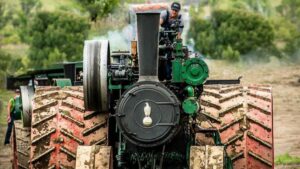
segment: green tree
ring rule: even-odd
[[[41,7],[41,4],[39,0],[21,0],[20,2],[21,8],[23,12],[26,16],[28,16],[32,10],[32,9]]]
[[[11,60],[11,59],[10,55],[1,50],[0,51],[0,70],[1,74],[3,74],[7,73],[7,70],[9,66],[9,64]]]
[[[6,7],[5,1],[1,0],[0,1],[0,31],[5,27],[11,18],[11,14],[9,10],[7,10],[7,5]],[[4,35],[2,34],[0,34],[0,48],[1,50],[2,41],[4,37]]]
[[[278,44],[284,44],[283,47],[282,51],[285,55],[291,59],[295,60],[296,59],[300,60],[300,1],[294,0],[282,0],[281,4],[277,7],[277,11],[278,11],[282,18],[276,18],[275,24],[276,26],[277,34],[277,38]]]
[[[88,11],[90,15],[90,19],[95,22],[96,21],[98,17],[103,17],[112,12],[113,9],[118,5],[119,1],[117,0],[78,0],[81,5]]]
[[[232,49],[231,46],[229,46],[223,50],[222,53],[222,58],[230,61],[239,61],[240,59],[240,53],[237,51]]]
[[[82,60],[82,56],[83,42],[86,39],[90,26],[88,22],[85,18],[75,15],[68,13],[58,12],[54,13],[48,12],[38,12],[34,18],[31,27],[30,33],[31,37],[29,57],[31,61],[29,66],[38,67],[46,67],[51,64],[58,62],[69,61],[75,61]]]
[[[207,1],[210,6],[215,7],[217,6],[219,2],[216,0],[209,0]]]
[[[300,30],[300,1],[298,0],[282,0],[281,5],[280,5],[277,7],[277,11],[284,17],[289,20],[293,23],[297,23],[295,24],[297,25],[299,30]]]
[[[272,7],[272,0],[207,0],[208,3],[210,7],[211,7],[214,9],[239,9],[248,11],[258,13],[265,16],[269,16],[273,15],[275,11]],[[203,1],[200,5],[204,4]]]
[[[4,82],[4,80],[6,75],[7,74],[11,59],[11,56],[3,51],[1,49],[0,52],[0,87],[1,89],[4,85],[5,80]]]
[[[268,49],[272,48],[273,44],[274,36],[274,32],[271,23],[266,19],[260,15],[249,12],[238,10],[215,10],[213,13],[211,18],[207,20],[204,20],[198,17],[193,17],[191,25],[195,25],[190,29],[190,37],[195,38],[195,48],[202,53],[211,57],[212,58],[221,58],[233,60],[240,60],[237,58],[241,55],[244,55],[250,52],[260,51],[260,49]]]
[[[29,43],[30,39],[29,35],[29,31],[31,28],[29,27],[29,23],[33,16],[33,10],[36,9],[36,10],[40,8],[41,6],[41,2],[38,0],[22,0],[21,2],[20,0],[21,10],[16,12],[16,18],[15,16],[12,23],[17,30],[18,36],[20,37],[21,41],[25,43]]]
[[[0,1],[0,29],[2,29],[7,23],[10,19],[11,18],[11,14],[9,12],[6,8],[6,6],[5,1],[1,0]]]

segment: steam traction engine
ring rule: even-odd
[[[106,64],[110,63],[107,58],[108,48],[108,41],[87,41],[85,45],[85,54],[84,71],[86,76],[84,76],[85,101],[87,109],[103,112],[113,112],[109,121],[113,133],[109,132],[109,140],[114,145],[118,145],[114,150],[115,154],[114,165],[120,168],[187,168],[188,164],[186,158],[194,138],[192,127],[193,120],[200,108],[197,99],[202,90],[202,85],[208,76],[208,68],[204,61],[198,58],[186,59],[179,42],[175,47],[173,65],[173,79],[169,81],[160,82],[158,78],[158,34],[159,32],[158,27],[159,13],[137,13],[138,33],[138,67],[134,67],[124,64],[119,64],[117,69],[110,67],[106,68]],[[100,64],[100,69],[99,74],[92,71],[98,68]],[[90,52],[95,52],[100,51],[101,58],[99,58],[99,54]],[[105,91],[110,91],[115,94],[110,94]],[[112,86],[117,86],[121,87],[117,89]],[[92,50],[94,49],[100,48],[100,50]]]
[[[30,168],[98,168],[105,169],[112,168],[145,169],[224,168],[252,168],[273,168],[273,160],[272,97],[270,87],[254,85],[247,87],[243,87],[231,80],[207,80],[209,72],[207,64],[200,57],[190,57],[186,49],[178,39],[170,43],[159,43],[159,36],[159,13],[137,13],[138,53],[134,50],[130,53],[122,52],[110,53],[109,42],[96,40],[86,41],[84,46],[83,77],[83,87],[66,87],[62,89],[58,87],[45,87],[37,88],[34,95],[23,92],[24,100],[32,100],[32,107],[22,107],[32,113],[30,123],[31,128],[30,157]],[[173,31],[167,31],[160,33],[169,36]],[[165,55],[168,55],[170,64],[166,64]]]
[[[171,41],[171,43],[161,43],[163,34],[165,39],[174,37],[174,31],[160,32],[160,42],[158,38],[158,31],[159,13],[137,13],[138,55],[138,63],[124,64],[129,62],[122,61],[130,58],[121,58],[118,66],[109,63],[109,43],[105,41],[86,41],[84,52],[84,93],[86,109],[105,113],[110,112],[109,125],[108,144],[112,149],[112,163],[106,162],[115,168],[218,168],[272,168],[273,155],[272,148],[272,131],[264,127],[272,125],[270,88],[254,86],[245,89],[239,85],[214,85],[203,87],[209,72],[207,65],[200,57],[190,58],[180,40]],[[170,55],[171,69],[171,78],[169,78],[163,58]],[[80,151],[88,147],[79,147],[77,154],[77,167],[85,164],[79,159],[85,159]],[[257,102],[267,107],[270,114],[263,113]],[[260,132],[264,132],[270,138],[263,138]],[[252,111],[256,113],[248,115],[246,111]],[[259,148],[265,148],[265,152],[260,152]],[[268,102],[262,101],[262,97],[267,98]],[[219,81],[209,81],[214,84]],[[261,118],[262,122],[254,118]],[[252,100],[257,103],[248,102]],[[258,94],[266,94],[262,96]]]

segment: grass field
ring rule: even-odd
[[[11,168],[11,164],[10,161],[12,157],[11,151],[11,147],[9,146],[3,146],[4,142],[5,135],[7,126],[7,113],[6,109],[8,100],[15,95],[13,91],[8,91],[4,89],[0,89],[0,169],[9,169]]]
[[[300,164],[300,157],[294,157],[290,156],[287,152],[287,154],[281,155],[276,157],[275,162],[277,165],[281,165],[288,164],[290,165],[295,164]]]
[[[7,125],[7,113],[6,109],[8,100],[12,97],[14,96],[14,92],[12,91],[8,91],[4,89],[0,89],[0,126],[2,127]]]

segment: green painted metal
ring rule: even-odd
[[[79,62],[66,62],[53,64],[48,66],[47,68],[35,67],[29,69],[23,74],[17,74],[13,77],[29,77],[37,75],[46,74],[50,77],[60,77],[62,74],[64,78],[64,65],[67,64],[75,64],[76,69],[81,69],[82,71],[83,66],[83,62],[81,61]]]
[[[62,88],[66,86],[72,86],[72,83],[70,79],[54,79],[54,85],[57,86],[61,87]]]
[[[109,89],[110,91],[115,90],[121,90],[123,88],[121,84],[115,85],[110,84],[109,87]]]
[[[189,161],[190,157],[190,149],[194,141],[192,138],[190,138],[187,143],[186,150],[186,155],[185,155],[186,157],[186,161]]]
[[[182,63],[182,59],[176,59],[172,61],[172,82],[175,83],[179,83],[183,82],[182,75],[181,76]]]
[[[161,159],[162,154],[160,153],[156,153],[150,152],[143,151],[139,152],[135,152],[131,153],[129,159],[130,163],[135,164],[141,163],[142,165],[141,169],[156,169],[160,167],[157,167],[157,166]],[[164,152],[163,157],[163,163],[164,165],[170,163],[168,164],[177,163],[182,163],[186,161],[187,161],[186,156],[183,154],[177,152],[173,152],[173,151],[171,152]],[[154,162],[155,160],[156,162],[156,166],[153,166]]]
[[[182,104],[182,109],[183,107],[184,112],[191,116],[192,116],[196,115],[199,110],[200,106],[198,102],[196,97],[195,96],[195,91],[193,87],[191,86],[187,86],[187,88],[186,86],[184,90],[188,93],[187,94],[188,98],[184,100]]]
[[[182,65],[184,61],[183,56],[184,58],[184,54],[182,48],[183,48],[182,41],[181,39],[177,39],[175,43],[174,44],[174,49],[173,54],[175,57],[175,58],[172,62],[172,82],[175,83],[179,83],[183,82],[181,70],[182,70]]]
[[[183,107],[184,112],[192,116],[194,116],[199,111],[199,107],[200,107],[198,103],[196,98],[192,97],[185,99],[182,104],[182,109]]]
[[[223,145],[221,141],[220,134],[216,131],[212,133],[212,136],[214,140],[215,144],[215,145],[219,146],[223,146]]]
[[[187,91],[188,97],[195,97],[195,91],[193,87],[192,86],[188,86],[183,90]]]
[[[13,116],[15,120],[20,120],[22,117],[22,107],[21,100],[20,96],[16,96],[16,97],[10,99],[9,101],[11,105],[11,113]]]
[[[48,75],[44,77],[54,78],[58,78],[58,77],[62,78],[66,75],[63,73],[50,73],[52,74],[48,74]]]
[[[191,58],[187,60],[186,61],[183,65],[182,70],[182,77],[185,81],[186,83],[194,86],[203,84],[208,77],[209,70],[207,65],[202,59],[198,58]]]
[[[225,169],[233,169],[233,163],[231,159],[227,154],[226,152],[225,161]]]
[[[131,87],[131,85],[127,85],[117,84],[112,84],[112,80],[110,75],[108,78],[109,78],[108,82],[109,80],[108,88],[111,93],[113,90],[120,90],[125,89],[125,90]]]
[[[187,84],[195,86],[203,84],[208,77],[209,70],[207,64],[200,58],[193,58],[185,59],[184,56],[182,41],[181,39],[177,39],[175,43],[174,44],[174,49],[173,54],[175,58],[172,62],[172,82],[175,83],[181,83],[186,82]]]
[[[176,41],[174,45],[174,52],[175,58],[183,58],[184,56],[183,48],[182,39],[176,39]]]
[[[126,150],[126,145],[122,140],[122,136],[120,132],[119,134],[119,139],[118,148],[118,152],[116,156],[117,160],[117,163],[118,167],[123,167],[124,164],[123,157]]]
[[[225,149],[226,151],[226,145],[225,145],[221,142],[221,138],[219,133],[220,132],[216,131],[212,133],[213,138],[216,146],[225,146],[224,150]],[[226,166],[223,168],[228,169],[233,169],[233,163],[231,159],[226,152],[225,150],[225,157],[224,162],[225,160],[224,164],[225,162],[224,166]]]

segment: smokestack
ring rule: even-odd
[[[141,13],[137,13],[137,33],[138,39],[139,71],[139,81],[158,81],[158,45],[159,25],[160,13],[156,12],[143,12]]]

